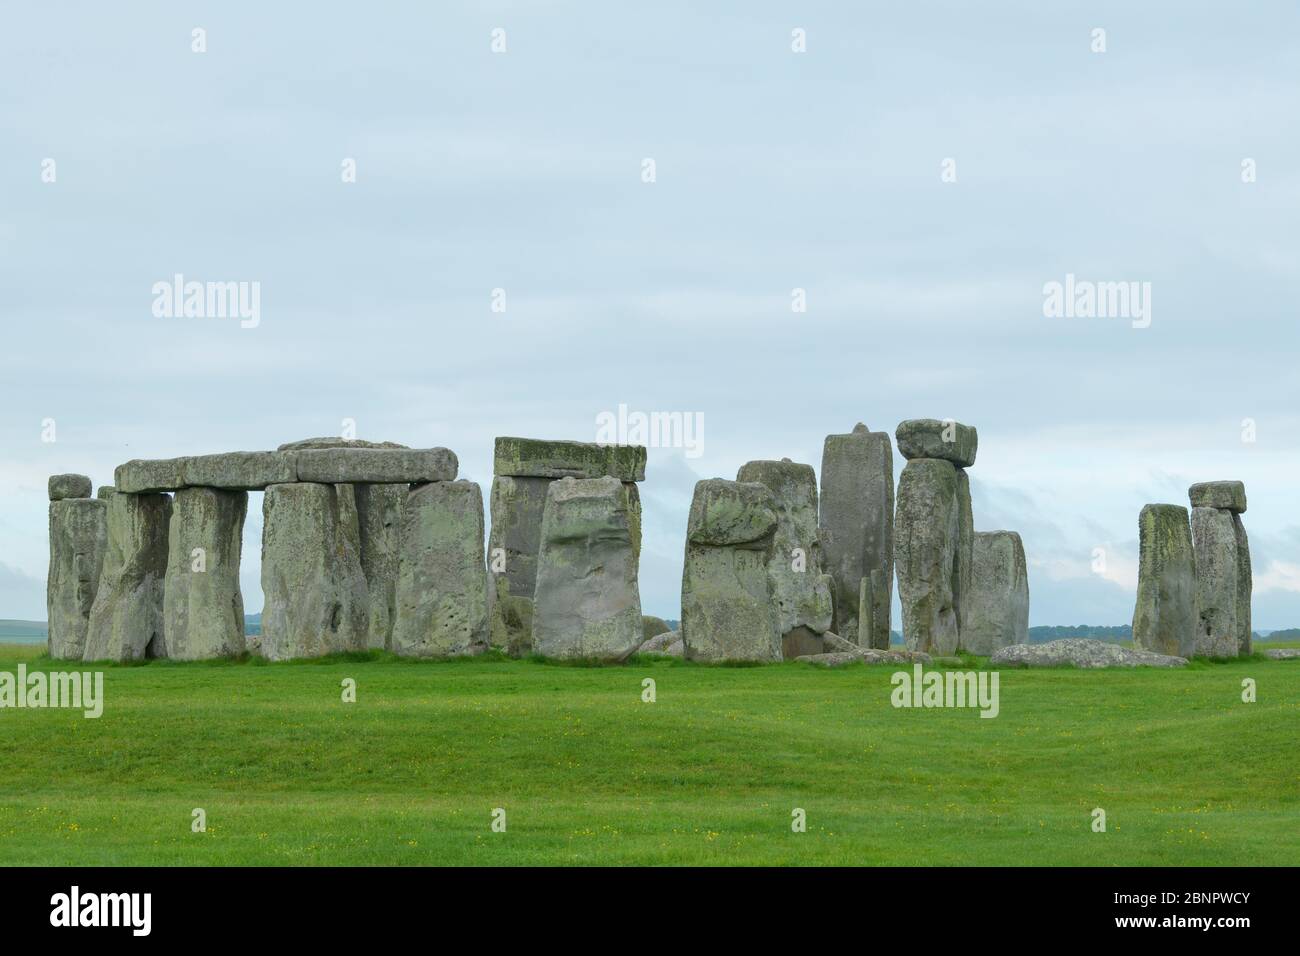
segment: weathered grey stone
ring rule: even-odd
[[[494,471],[495,476],[558,478],[568,477],[591,478],[611,476],[621,481],[643,481],[645,476],[646,447],[638,445],[607,445],[569,441],[535,439],[514,437],[498,437],[495,442]]]
[[[822,461],[819,523],[824,550],[824,564],[833,581],[833,626],[839,635],[861,646],[888,648],[894,567],[894,490],[892,445],[888,432],[871,432],[860,422],[851,433],[826,436]],[[861,582],[877,571],[881,592],[872,592],[877,606],[871,611],[871,633],[859,634]]]
[[[650,653],[665,654],[670,645],[681,642],[680,632],[675,630],[667,630],[645,640],[637,649],[637,653]]]
[[[268,487],[263,500],[262,581],[264,604],[262,619],[262,655],[272,660],[316,657],[339,652],[365,650],[368,642],[369,612],[367,590],[359,553],[359,530],[353,498],[332,484],[310,482],[277,483]]]
[[[455,480],[458,469],[457,455],[445,448],[413,449],[353,447],[333,448],[306,448],[290,453],[296,458],[297,480],[301,482],[341,483],[410,484]]]
[[[1021,539],[1018,533],[1011,531],[977,532],[973,537],[972,583],[960,629],[961,648],[973,654],[989,655],[1001,647],[1028,642],[1029,597],[1026,560]]]
[[[278,446],[277,451],[293,451],[307,449],[336,448],[382,448],[405,449],[409,446],[392,442],[374,442],[358,439],[346,439],[334,436],[323,436],[285,443]]]
[[[47,582],[48,655],[55,659],[80,660],[84,655],[88,625],[100,578],[107,545],[106,502],[81,496],[51,501],[49,507],[50,560]]]
[[[488,567],[493,579],[494,597],[491,616],[491,644],[519,657],[531,650],[532,599],[535,587],[542,518],[548,488],[554,479],[539,477],[518,477],[498,474],[493,480],[490,498],[491,526],[488,547]]]
[[[932,662],[931,656],[922,652],[916,652],[893,650],[883,650],[850,645],[850,649],[831,651],[819,654],[796,657],[797,661],[829,667],[837,667],[853,663],[876,664],[899,664],[920,663],[927,664]]]
[[[548,658],[623,660],[643,642],[636,554],[632,538],[634,521],[628,488],[615,477],[587,479],[563,479],[551,484],[544,510],[534,604],[532,651]]]
[[[954,577],[954,606],[957,618],[959,648],[964,647],[962,634],[969,611],[968,606],[973,585],[974,523],[969,478],[965,470],[959,467],[956,471],[958,503],[958,536],[956,544],[956,573]]]
[[[500,649],[515,657],[527,656],[532,650],[533,598],[512,595],[504,578],[494,576],[489,579],[490,606],[489,611],[489,643],[491,647]]]
[[[1192,509],[1191,526],[1194,550],[1197,623],[1194,650],[1197,655],[1218,658],[1236,657],[1238,653],[1237,603],[1238,567],[1236,535],[1232,512],[1212,507],[1196,507]]]
[[[667,656],[685,658],[685,643],[680,637],[671,643],[665,648],[664,653]]]
[[[164,586],[163,639],[167,657],[181,661],[239,655],[244,651],[244,611],[239,582],[242,535],[248,500],[247,492],[202,488],[182,488],[173,498],[168,540],[168,555]]]
[[[890,620],[891,609],[889,605],[891,598],[891,589],[885,582],[885,571],[878,569],[872,569],[869,576],[864,576],[861,582],[858,605],[859,618],[856,633],[859,637],[863,635],[872,635],[872,642],[869,646],[882,650],[887,650],[889,645],[889,634],[880,632],[877,622],[882,621],[888,624]],[[892,569],[892,557],[890,563]]]
[[[291,453],[260,451],[239,451],[182,458],[181,474],[186,486],[210,487],[229,490],[257,490],[275,483],[294,482],[296,478],[295,457]]]
[[[391,649],[392,632],[396,614],[396,590],[399,573],[400,538],[402,513],[409,486],[404,484],[358,484],[353,487],[359,531],[360,562],[367,586],[369,617],[367,646],[373,649]]]
[[[1300,659],[1300,648],[1278,648],[1276,649],[1265,649],[1261,652],[1268,658],[1278,660]]]
[[[696,483],[689,519],[683,577],[681,630],[687,659],[697,660],[776,661],[782,659],[782,641],[768,568],[777,524],[776,503],[770,491],[761,484],[709,479]]]
[[[956,602],[960,588],[958,556],[962,518],[958,471],[950,461],[930,458],[909,460],[899,480],[895,532],[895,549],[904,638],[909,649],[949,656],[959,648],[959,635]]]
[[[1253,586],[1251,557],[1248,538],[1242,521],[1239,515],[1233,514],[1233,523],[1236,542],[1237,566],[1237,595],[1236,612],[1238,656],[1246,657],[1252,654],[1252,617],[1251,606]]]
[[[1133,625],[1133,641],[1139,648],[1169,656],[1189,657],[1194,653],[1196,640],[1195,569],[1193,546],[1187,509],[1172,504],[1148,504],[1142,509],[1139,521],[1139,567],[1137,595]]]
[[[825,574],[818,525],[817,479],[812,467],[785,459],[781,461],[752,461],[739,468],[737,483],[758,483],[769,489],[774,500],[777,519],[772,554],[768,567],[778,612],[779,627],[783,636],[783,652],[790,656],[812,652],[821,645],[819,635],[832,628],[832,578]]]
[[[869,663],[917,663],[930,664],[938,660],[926,652],[897,649],[888,649],[866,648],[852,643],[832,632],[823,635],[827,653],[849,653],[855,655]]]
[[[48,484],[48,497],[50,501],[91,497],[92,483],[88,476],[76,474],[61,474],[49,476]]]
[[[1083,638],[1067,638],[1039,644],[1016,644],[997,649],[990,657],[990,664],[998,666],[1021,665],[1031,667],[1051,667],[1067,665],[1088,669],[1112,667],[1179,667],[1189,663],[1186,658],[1155,653],[1140,649],[1129,649],[1113,643]]]
[[[461,480],[412,487],[404,504],[400,539],[401,555],[397,588],[397,612],[392,641],[393,650],[402,656],[447,657],[479,654],[487,650],[489,634],[487,579],[484,570],[484,512],[481,488],[472,481]]]
[[[186,486],[183,473],[184,458],[172,458],[170,459],[137,459],[126,462],[115,469],[114,484],[118,491],[126,493],[150,493],[174,491]]]
[[[1231,480],[1195,483],[1189,487],[1190,504],[1195,508],[1201,507],[1225,509],[1235,513],[1243,513],[1248,509],[1244,482]]]
[[[814,664],[826,667],[837,667],[855,663],[863,663],[865,659],[860,654],[848,652],[825,652],[814,654],[803,655],[792,658],[798,662]]]
[[[918,419],[903,421],[897,426],[896,435],[899,452],[905,459],[941,459],[949,461],[963,468],[970,468],[975,462],[978,443],[977,429],[951,420]]]
[[[654,616],[642,614],[642,628],[643,638],[647,640],[672,630],[666,622],[661,618]]]
[[[84,659],[88,661],[105,660],[124,661],[166,656],[164,629],[164,585],[168,559],[172,499],[165,494],[128,494],[101,488],[101,496],[106,503],[107,548],[96,597],[90,614]]]
[[[688,543],[704,546],[750,548],[760,550],[770,550],[777,525],[776,503],[770,491],[762,484],[734,482],[721,479],[708,479],[697,483],[688,520]]]

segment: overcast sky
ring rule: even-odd
[[[733,476],[746,459],[788,457],[820,467],[823,436],[863,423],[890,431],[906,417],[950,417],[979,427],[979,458],[971,473],[977,530],[1019,529],[1030,562],[1031,624],[1130,623],[1135,592],[1138,512],[1147,501],[1185,504],[1193,480],[1243,479],[1255,571],[1254,626],[1300,626],[1300,411],[1295,400],[1300,246],[1300,8],[1294,3],[691,3],[531,3],[254,4],[25,4],[0,13],[0,440],[0,617],[45,619],[47,475],[72,470],[110,484],[114,465],[127,459],[266,447],[356,424],[358,437],[455,449],[464,477],[489,485],[494,435],[594,440],[597,415],[619,407],[702,415],[702,454],[650,448],[641,586],[645,612],[677,617],[686,512],[695,479]],[[260,282],[260,321],[154,316],[152,286],[179,273],[192,280]],[[1149,328],[1122,318],[1045,318],[1044,283],[1078,280],[1151,283]],[[248,611],[260,609],[261,495],[254,495],[245,536],[244,591]],[[792,289],[806,289],[807,312],[792,311]],[[192,52],[194,28],[206,30],[206,53]],[[505,289],[505,312],[492,311],[493,289]]]

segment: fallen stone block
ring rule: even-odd
[[[1114,667],[1179,667],[1188,664],[1187,658],[1155,653],[1140,649],[1132,649],[1108,642],[1079,638],[1067,638],[1039,644],[1017,644],[997,649],[990,657],[990,665],[999,666],[1053,667],[1068,665],[1086,669]]]

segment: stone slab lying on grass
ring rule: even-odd
[[[933,662],[929,654],[895,650],[884,651],[872,648],[857,647],[852,651],[834,651],[821,654],[800,656],[793,659],[800,662],[811,663],[829,667],[835,667],[857,662],[868,664],[907,664],[918,663],[925,664]]]
[[[637,653],[652,653],[663,654],[667,652],[667,648],[673,643],[681,641],[680,631],[670,630],[656,635],[645,640],[637,649]]]
[[[991,655],[990,663],[994,665],[1022,665],[1032,667],[1049,667],[1069,664],[1086,669],[1113,667],[1180,667],[1189,663],[1186,658],[1155,653],[1143,650],[1126,648],[1114,643],[1082,638],[1067,638],[1039,644],[1018,644],[1000,648]]]
[[[1300,659],[1300,648],[1278,648],[1262,650],[1264,655],[1272,659],[1279,660]]]

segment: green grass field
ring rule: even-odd
[[[710,667],[652,658],[617,667],[566,667],[530,661],[423,662],[377,657],[277,664],[258,662],[105,667],[105,714],[95,721],[66,710],[0,709],[0,864],[779,864],[1300,865],[1300,661],[1195,662],[1183,671],[1000,670],[1000,716],[981,720],[976,710],[894,709],[890,703],[892,665],[825,670],[796,662],[762,667]],[[32,646],[0,645],[0,668],[66,669]],[[1240,701],[1244,677],[1258,681],[1258,703]],[[1108,833],[1091,832],[1092,808],[1106,809]],[[357,703],[341,702],[341,681],[357,680]],[[191,810],[206,810],[207,832],[191,833]],[[807,813],[807,833],[790,832],[794,807]],[[506,809],[506,833],[491,831],[492,810]],[[657,702],[640,700],[645,677],[656,680]]]

